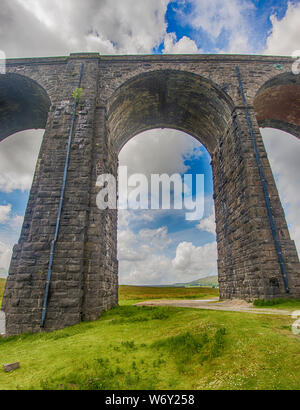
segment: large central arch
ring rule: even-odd
[[[158,70],[139,75],[129,80],[119,87],[108,102],[108,111],[109,141],[115,150],[119,151],[129,139],[141,132],[154,128],[174,128],[185,132],[193,136],[201,142],[212,155],[217,146],[217,142],[225,132],[231,120],[231,115],[234,105],[230,97],[213,82],[199,75],[180,70]]]

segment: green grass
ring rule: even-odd
[[[165,287],[150,287],[128,286],[119,286],[119,296],[120,304],[124,305],[128,304],[137,303],[141,301],[155,299],[206,299],[218,297],[219,293],[218,289],[215,289],[207,287],[187,288]]]
[[[98,321],[83,323],[57,332],[17,336],[0,340],[0,364],[20,361],[21,368],[9,374],[0,369],[0,389],[106,389],[271,389],[300,389],[300,338],[291,332],[291,317],[258,315],[235,312],[210,311],[194,309],[159,307],[139,307],[127,305],[117,307],[103,314]],[[120,288],[120,294],[124,302],[129,303],[129,296],[135,300],[141,295],[138,289]],[[179,289],[179,296],[183,297],[183,289]],[[149,299],[153,298],[153,291],[149,291]],[[144,297],[148,288],[143,288]]]
[[[289,298],[285,299],[281,298],[277,298],[269,300],[259,299],[254,301],[253,304],[254,306],[259,307],[266,308],[264,307],[271,308],[289,310],[300,310],[300,301],[298,298],[297,300]]]

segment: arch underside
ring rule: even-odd
[[[188,133],[196,138],[212,153],[215,149],[218,138],[222,136],[226,130],[230,121],[233,104],[230,97],[209,80],[197,75],[183,71],[169,70],[162,70],[139,75],[121,86],[110,99],[108,107],[109,140],[117,153],[129,139],[141,132],[155,128],[172,128]]]
[[[285,73],[274,78],[265,83],[258,92],[254,100],[254,108],[259,126],[263,128],[268,127],[279,129],[300,138],[300,80],[299,76],[289,73]]]
[[[0,76],[0,141],[13,134],[20,131],[30,129],[43,129],[46,125],[48,113],[50,106],[50,100],[46,92],[39,84],[27,77],[12,73],[8,73]]]

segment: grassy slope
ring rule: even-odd
[[[37,389],[41,388],[50,389],[64,388],[69,389],[252,389],[300,389],[300,374],[299,337],[293,335],[290,328],[292,322],[290,318],[229,312],[217,312],[193,309],[120,306],[104,314],[98,321],[85,323],[60,331],[48,334],[26,335],[0,340],[0,364],[20,361],[21,369],[7,374],[0,370],[0,389]],[[120,293],[123,300],[130,295],[135,301],[141,297],[141,290],[134,288],[121,288]],[[182,298],[183,289],[178,289]],[[147,288],[142,288],[145,293]]]

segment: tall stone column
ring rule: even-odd
[[[285,287],[269,219],[267,207],[252,140],[244,108],[237,106],[232,115],[232,121],[225,135],[220,139],[218,147],[212,157],[214,181],[218,252],[218,262],[220,293],[221,299],[232,298],[241,298],[246,299],[282,297],[300,297],[300,266],[295,244],[290,238],[283,210],[254,112],[251,108],[250,113],[257,146],[268,191],[276,232],[281,249],[290,292],[287,294]]]
[[[117,249],[117,209],[110,209],[100,210],[97,206],[97,195],[100,189],[96,184],[98,177],[102,174],[109,174],[114,176],[117,183],[117,177],[118,157],[117,153],[110,149],[107,142],[106,107],[98,103],[95,114],[94,131],[94,148],[92,158],[92,170],[90,178],[90,192],[89,213],[87,222],[87,226],[84,259],[84,292],[82,318],[84,320],[96,320],[102,312],[107,310],[118,304],[118,272]]]
[[[54,238],[66,156],[68,136],[70,130],[73,106],[72,92],[77,87],[80,65],[84,63],[81,86],[82,90],[82,97],[78,105],[74,127],[67,178],[58,238],[55,247],[52,273],[45,325],[45,330],[56,329],[81,322],[84,285],[84,272],[87,229],[87,224],[89,219],[90,193],[94,136],[94,129],[99,59],[85,59],[81,56],[70,56],[64,72],[59,80],[55,99],[52,103],[38,160],[20,239],[14,249],[3,301],[3,307],[6,313],[7,334],[40,331],[41,315],[47,276],[51,242]]]

